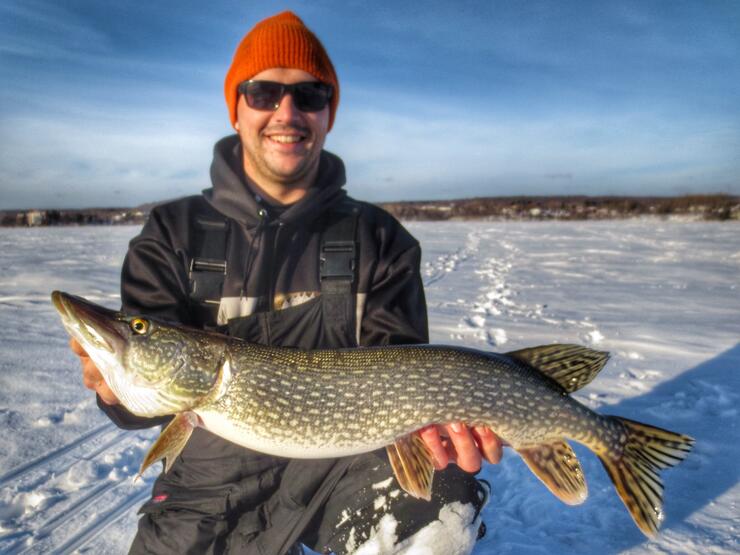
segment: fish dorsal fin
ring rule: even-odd
[[[393,444],[386,447],[390,463],[401,488],[413,497],[430,501],[431,497],[434,468],[432,456],[425,443],[416,432],[396,440]]]
[[[177,414],[162,432],[147,453],[142,464],[137,477],[142,475],[145,470],[151,465],[161,459],[165,458],[165,473],[169,471],[176,458],[180,453],[186,444],[191,435],[194,428],[198,426],[198,417],[194,412],[187,411]]]
[[[546,486],[554,495],[568,505],[578,505],[585,501],[588,496],[588,492],[583,473],[579,462],[571,447],[564,441],[557,441],[552,443],[516,448],[517,451],[532,471]]]
[[[529,365],[555,381],[569,393],[576,391],[591,382],[603,368],[609,357],[609,353],[573,344],[550,344],[506,353],[506,355]]]

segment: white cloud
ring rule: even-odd
[[[691,179],[697,190],[713,190],[732,182],[736,188],[740,186],[734,178],[740,168],[740,126],[717,120],[693,118],[684,114],[657,114],[650,111],[600,114],[596,113],[554,113],[546,117],[531,118],[517,113],[506,117],[480,113],[462,106],[456,112],[446,108],[434,119],[435,104],[417,103],[416,107],[404,103],[403,111],[372,107],[347,109],[339,118],[329,146],[344,157],[355,193],[366,196],[371,185],[370,193],[375,200],[404,198],[408,194],[436,197],[435,187],[444,187],[444,195],[470,196],[474,194],[559,193],[566,187],[574,192],[598,194],[606,192],[603,187],[615,187],[629,194],[673,193],[676,186]],[[554,183],[547,175],[569,174],[573,179]],[[640,189],[648,184],[653,190]],[[384,98],[379,91],[375,98]]]
[[[452,106],[435,98],[422,99],[386,90],[364,90],[361,94],[348,87],[334,128],[326,145],[347,163],[350,193],[369,200],[455,197],[503,194],[672,194],[678,192],[719,190],[740,193],[737,177],[740,166],[740,126],[717,119],[649,110],[604,114],[586,111],[533,116],[482,111],[473,106]],[[93,104],[49,96],[44,111],[0,118],[0,203],[3,207],[131,205],[197,192],[211,184],[208,175],[214,141],[230,132],[220,96],[208,96],[141,88],[137,90],[146,103],[119,106],[105,99]],[[552,175],[570,175],[570,179],[552,179]]]
[[[107,118],[79,122],[72,120],[50,120],[43,118],[6,119],[2,122],[4,147],[0,155],[0,189],[5,207],[54,206],[131,205],[195,193],[210,185],[208,174],[213,143],[220,132],[193,120],[169,118],[164,126],[161,119]]]

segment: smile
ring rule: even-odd
[[[291,144],[300,142],[304,140],[304,136],[292,135],[274,135],[267,137],[271,140],[283,144]]]

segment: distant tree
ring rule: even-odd
[[[48,210],[46,213],[46,220],[48,225],[59,225],[61,217],[59,210]]]

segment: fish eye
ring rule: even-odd
[[[140,318],[135,318],[130,321],[129,325],[131,330],[135,333],[141,335],[146,334],[149,329],[150,324],[147,320]]]

